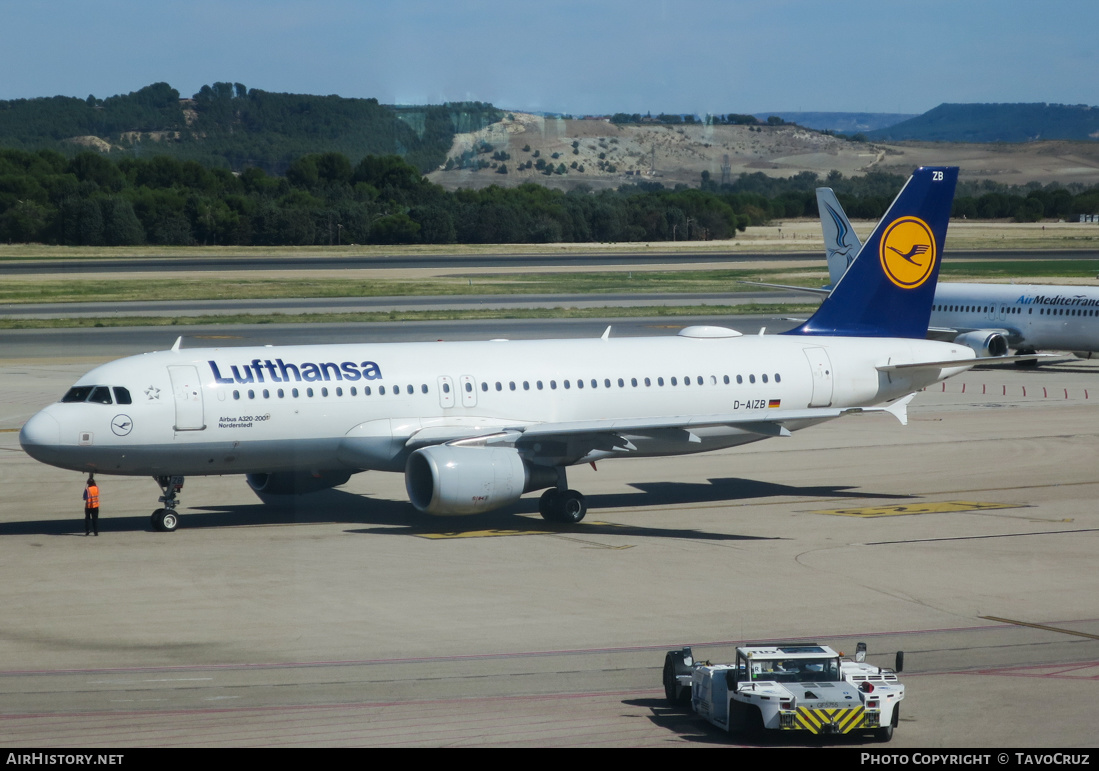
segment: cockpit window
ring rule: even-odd
[[[73,386],[62,398],[62,403],[75,403],[86,402],[109,405],[114,403],[123,404],[132,404],[132,399],[128,389],[121,387],[113,387],[114,395],[114,400],[112,400],[112,387],[104,386]]]
[[[103,386],[95,386],[87,401],[102,404],[113,404],[109,387]]]
[[[69,389],[62,399],[63,403],[74,403],[86,401],[92,390],[92,386],[77,386]]]

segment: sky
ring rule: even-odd
[[[128,93],[155,82],[167,82],[186,98],[207,84],[224,80],[267,91],[376,98],[384,104],[426,104],[473,99],[516,111],[544,111],[577,115],[628,112],[716,114],[800,111],[922,113],[944,102],[1040,102],[1099,105],[1099,3],[1095,0],[829,0],[401,0],[387,3],[380,0],[95,0],[0,0],[0,100],[49,96],[100,97]]]

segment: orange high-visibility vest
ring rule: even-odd
[[[86,508],[99,508],[99,489],[97,485],[92,485],[87,487],[86,491],[87,493],[87,498],[85,504]]]

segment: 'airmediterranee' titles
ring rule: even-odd
[[[285,363],[282,359],[268,360],[253,359],[250,364],[230,365],[224,375],[216,362],[212,360],[207,361],[218,384],[245,384],[270,382],[274,383],[295,381],[297,382],[377,380],[383,378],[379,365],[372,361],[355,362]]]
[[[1099,307],[1099,299],[1082,295],[1078,295],[1070,297],[1061,295],[1036,295],[1032,302],[1036,304],[1045,305],[1053,305],[1077,308],[1084,307],[1092,308]]]

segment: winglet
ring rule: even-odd
[[[178,352],[181,348],[182,336],[179,336],[173,345],[171,349],[174,352]]]
[[[907,408],[909,404],[915,397],[916,393],[914,392],[883,408],[885,412],[887,412],[892,415],[900,422],[902,426],[907,426],[908,419],[907,412]]]
[[[608,326],[601,337],[602,340],[607,340],[610,338],[611,326],[612,325],[608,325]]]

